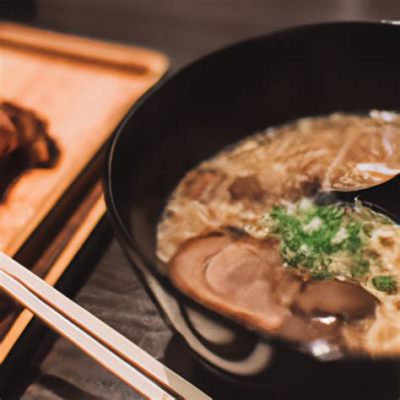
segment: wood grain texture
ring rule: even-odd
[[[5,23],[0,23],[0,58],[1,68],[0,97],[4,100],[11,101],[33,110],[48,122],[50,134],[55,140],[61,152],[60,160],[53,169],[33,169],[25,173],[10,190],[5,203],[0,205],[0,249],[13,256],[18,249],[92,158],[98,152],[132,104],[140,96],[164,73],[167,67],[167,59],[161,54],[143,49],[106,43],[27,28]]]
[[[43,278],[49,284],[54,286],[67,269],[73,259],[95,228],[105,213],[106,209],[105,203],[103,197],[101,185],[99,181],[81,201],[81,203],[67,222],[60,231],[55,234],[54,238],[40,258],[32,267],[32,271]],[[28,310],[20,310],[20,307],[15,307],[12,313],[14,320],[7,320],[8,324],[0,330],[0,365],[5,359],[21,335],[34,315]]]
[[[232,42],[290,26],[318,21],[366,19],[400,19],[400,3],[396,0],[203,0],[112,0],[38,0],[38,14],[31,22],[36,25],[69,32],[158,48],[170,55],[175,70],[200,56]],[[184,348],[174,345],[175,340],[171,341],[171,335],[138,281],[115,240],[98,264],[92,277],[82,289],[76,299],[79,303],[123,333],[158,358],[168,357],[173,368],[200,386],[213,392],[218,400],[256,399],[256,397],[213,379],[203,371],[200,372]],[[42,364],[40,370],[23,396],[23,400],[44,399],[137,399],[125,386],[92,362],[61,338]],[[285,391],[274,390],[267,395],[269,400],[302,400],[314,398],[305,391],[292,391],[288,384]],[[354,399],[358,396],[337,396],[338,384],[325,393],[323,399]],[[382,396],[378,400],[392,400],[396,397]]]

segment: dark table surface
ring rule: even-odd
[[[28,22],[34,25],[60,31],[147,46],[162,50],[172,58],[172,72],[202,55],[233,42],[256,35],[299,24],[321,21],[342,20],[400,19],[400,1],[394,0],[162,0],[37,0],[35,14]],[[75,298],[77,302],[125,335],[154,356],[167,362],[173,354],[181,354],[180,360],[170,363],[172,367],[207,390],[213,391],[216,398],[241,399],[249,396],[226,386],[215,384],[185,352],[185,348],[173,337],[144,291],[115,240],[111,240],[105,252],[93,268],[93,272]],[[126,386],[63,339],[58,339],[41,364],[37,372],[20,385],[26,387],[22,395],[14,395],[25,400],[40,399],[123,399],[140,398]],[[294,393],[284,397],[290,399],[308,398]],[[268,399],[283,399],[279,393],[268,395]]]

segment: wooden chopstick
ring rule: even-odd
[[[91,314],[53,288],[31,272],[11,258],[0,252],[0,287],[17,301],[29,309],[51,327],[71,341],[104,366],[146,397],[153,399],[189,399],[203,400],[212,399],[194,386],[145,352],[133,343]]]
[[[21,304],[29,309],[44,322],[78,347],[121,379],[147,399],[173,399],[176,398],[166,393],[163,389],[127,363],[121,359],[92,337],[71,322],[34,295],[13,277],[0,269],[0,287],[9,295]]]

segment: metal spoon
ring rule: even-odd
[[[400,174],[398,174],[383,183],[354,191],[337,191],[335,190],[317,193],[316,202],[320,204],[329,204],[338,201],[348,203],[354,203],[355,199],[359,199],[363,204],[371,208],[375,211],[379,212],[389,217],[396,222],[400,224]]]

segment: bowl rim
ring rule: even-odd
[[[312,29],[323,29],[334,26],[363,26],[367,27],[378,26],[384,26],[400,28],[400,20],[367,20],[332,21],[302,24],[296,25],[260,35],[255,36],[239,41],[233,43],[211,52],[198,58],[179,69],[174,73],[169,75],[170,69],[167,70],[158,82],[141,96],[138,101],[134,103],[121,122],[115,129],[112,135],[106,150],[105,159],[105,164],[103,170],[103,186],[107,210],[111,217],[111,221],[117,236],[129,247],[134,258],[134,262],[147,267],[150,262],[147,258],[140,250],[140,246],[137,245],[125,225],[116,205],[112,176],[116,150],[121,136],[124,134],[127,124],[155,93],[178,79],[189,71],[205,61],[222,55],[235,49],[258,41],[262,41],[268,38],[278,38],[285,35]]]
[[[282,36],[303,32],[314,29],[323,29],[333,27],[347,27],[352,26],[367,27],[393,27],[400,28],[400,21],[392,20],[351,20],[345,21],[341,20],[300,24],[244,39],[225,46],[200,57],[191,62],[169,75],[170,69],[166,72],[158,82],[141,96],[133,105],[115,129],[106,148],[104,169],[102,180],[105,200],[113,231],[130,263],[139,274],[139,278],[142,282],[146,291],[170,329],[188,344],[184,337],[175,327],[159,303],[146,281],[141,269],[148,271],[158,282],[165,289],[172,285],[167,277],[163,276],[146,256],[130,234],[117,207],[113,182],[113,166],[118,145],[121,137],[124,133],[129,122],[135,115],[157,91],[179,79],[189,71],[205,61],[218,57],[235,49],[253,43],[271,38],[276,39]],[[196,302],[184,294],[179,294],[192,304],[213,314],[217,314],[222,318],[232,322],[236,322],[219,314]],[[257,335],[269,343],[285,343],[289,348],[293,348],[290,343],[275,337],[269,337],[256,330],[262,335]],[[218,368],[205,359],[188,345],[189,351],[209,367]],[[371,360],[368,356],[345,358],[350,361],[363,360]],[[379,357],[374,360],[380,359],[387,360],[391,357]],[[328,362],[332,360],[322,360]]]

